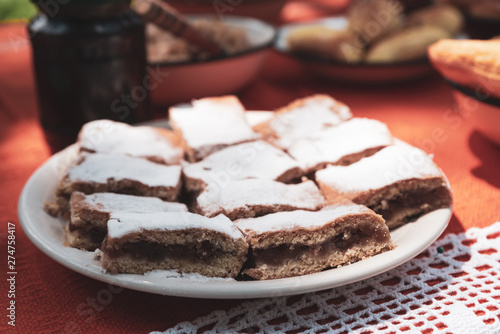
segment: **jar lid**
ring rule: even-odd
[[[105,14],[111,13],[118,8],[128,8],[133,0],[54,0],[50,1],[44,0],[31,0],[39,9],[50,17],[59,16],[82,16],[84,17]]]

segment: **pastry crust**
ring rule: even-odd
[[[234,181],[254,178],[272,180],[287,183],[291,181],[299,179],[304,173],[299,163],[284,152],[268,143],[260,140],[241,144],[228,147],[210,155],[200,162],[183,164],[183,176],[185,187],[188,191],[198,193],[204,189],[208,184],[222,184]]]
[[[306,174],[312,173],[329,165],[349,165],[365,157],[371,156],[381,149],[393,143],[393,139],[389,130],[385,124],[375,120],[363,118],[353,118],[337,125],[318,132],[314,138],[309,138],[298,141],[288,149],[288,153],[299,162],[303,164]]]
[[[180,164],[183,154],[181,146],[181,141],[172,131],[165,129],[155,128],[147,126],[131,126],[124,123],[107,120],[97,120],[85,124],[79,134],[77,143],[80,147],[80,152],[99,153],[108,154],[106,153],[120,154],[143,158],[147,159],[151,161],[168,165]]]
[[[165,212],[161,213],[145,213],[141,214],[125,213],[113,213],[108,222],[108,233],[103,243],[102,252],[102,264],[104,269],[111,273],[127,273],[142,274],[152,270],[175,270],[182,273],[197,273],[209,277],[236,277],[240,271],[245,261],[248,250],[248,246],[241,233],[230,220],[222,215],[214,218],[209,218],[186,212]]]
[[[356,262],[360,260],[394,248],[388,229],[382,217],[363,206],[351,203],[333,205],[316,212],[299,211],[275,213],[259,218],[236,220],[235,225],[243,231],[252,250],[249,261],[243,273],[253,278],[261,280],[282,278],[313,273],[329,268]]]
[[[135,213],[188,211],[186,205],[180,203],[166,202],[154,197],[143,197],[110,193],[97,193],[89,195],[76,191],[72,193],[70,201],[70,218],[66,227],[66,239],[69,246],[87,250],[94,250],[100,247],[103,240],[107,233],[107,223],[112,212],[128,212]]]
[[[308,97],[295,100],[283,107],[277,110],[273,118],[267,122],[261,123],[254,127],[254,130],[260,133],[263,138],[274,145],[282,149],[286,150],[298,140],[302,140],[314,135],[319,131],[339,124],[351,118],[352,115],[349,107],[343,103],[327,95],[317,94]]]
[[[325,200],[322,194],[315,184],[309,180],[299,184],[285,184],[271,180],[257,179],[248,179],[246,180],[234,181],[224,185],[211,184],[200,194],[196,200],[196,211],[208,217],[213,217],[220,214],[223,214],[233,220],[241,218],[253,217],[281,211],[304,210],[316,211],[325,205]]]
[[[136,158],[122,155],[94,153],[82,157],[78,164],[72,168],[68,172],[60,181],[56,190],[56,201],[59,207],[59,214],[63,215],[69,212],[69,202],[71,194],[76,191],[88,194],[100,192],[109,192],[132,195],[157,197],[164,200],[173,202],[177,200],[181,187],[181,167],[177,165],[168,166],[151,162],[141,158]]]
[[[205,98],[193,101],[191,107],[173,107],[169,109],[170,123],[175,132],[182,140],[186,155],[186,159],[191,162],[199,161],[209,155],[226,147],[255,140],[259,138],[258,134],[248,125],[244,116],[245,110],[236,96],[217,97]]]
[[[427,154],[419,149],[402,142],[385,148],[373,155],[349,166],[331,166],[316,173],[316,180],[328,201],[337,201],[341,199],[347,199],[359,204],[365,205],[383,216],[389,228],[393,228],[406,223],[421,215],[439,208],[449,207],[452,202],[451,190],[447,181],[441,171]]]

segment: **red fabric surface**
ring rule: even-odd
[[[240,300],[202,300],[161,296],[124,289],[118,293],[107,285],[73,272],[60,265],[39,251],[26,237],[19,225],[17,213],[17,201],[23,186],[35,169],[50,157],[37,120],[37,109],[34,91],[29,45],[21,23],[0,26],[0,213],[0,239],[2,255],[7,252],[7,222],[16,223],[16,263],[17,269],[16,292],[17,315],[15,328],[7,326],[6,311],[6,255],[1,256],[0,305],[1,313],[0,332],[27,333],[47,333],[57,331],[65,333],[143,333],[155,330],[164,330],[182,321],[190,320],[217,310],[239,305]],[[500,186],[500,149],[489,142],[468,123],[467,119],[454,118],[452,123],[448,117],[454,106],[451,91],[437,75],[411,83],[382,87],[351,87],[323,82],[307,74],[297,63],[273,52],[269,58],[260,78],[238,95],[247,108],[265,110],[279,107],[296,98],[316,93],[327,93],[347,103],[352,109],[355,116],[370,117],[386,122],[394,135],[434,154],[437,163],[447,175],[454,190],[454,215],[446,233],[463,231],[471,227],[483,227],[499,220]]]

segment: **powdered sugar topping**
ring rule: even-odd
[[[250,142],[228,147],[210,155],[200,162],[191,164],[185,163],[183,173],[190,178],[203,180],[207,184],[216,183],[221,186],[226,183],[236,180],[252,178],[257,178],[275,180],[286,172],[295,168],[300,168],[298,162],[282,151],[264,141],[258,140],[259,141]]]
[[[168,166],[152,162],[141,158],[137,158],[118,154],[103,154],[95,153],[85,157],[84,161],[70,170],[69,175],[70,180],[74,181],[79,180],[100,183],[106,183],[108,179],[123,180],[135,180],[149,186],[157,186],[172,187],[177,186],[180,180],[181,172],[181,167],[177,165]]]
[[[223,215],[219,215],[212,218],[205,217],[197,214],[186,212],[170,212],[148,213],[138,213],[112,212],[108,224],[108,238],[120,238],[131,233],[136,233],[147,230],[161,230],[166,231],[192,229],[206,229],[216,231],[225,234],[234,239],[239,239],[243,238],[242,234],[228,218]]]
[[[403,142],[399,141],[394,145],[388,146],[370,157],[364,158],[354,164],[347,166],[331,166],[316,173],[316,180],[321,183],[334,188],[338,191],[345,193],[353,193],[382,188],[398,181],[414,178],[421,179],[432,177],[442,177],[442,173],[432,160],[424,151]]]
[[[169,202],[162,201],[161,199],[153,197],[147,197],[109,193],[97,193],[89,195],[85,195],[85,202],[97,209],[112,212],[119,211],[140,213],[153,212],[171,212],[182,211],[187,212],[188,210],[185,204],[181,203]]]
[[[342,103],[326,95],[315,95],[292,103],[292,108],[288,110],[279,112],[274,119],[269,122],[269,126],[274,133],[279,138],[275,143],[279,146],[285,149],[289,147],[296,141],[304,138],[308,138],[315,135],[316,132],[323,130],[329,127],[335,126],[352,117],[349,107]]]
[[[303,229],[313,229],[320,228],[330,223],[339,218],[347,215],[367,213],[374,213],[365,206],[354,204],[346,204],[344,205],[328,206],[319,211],[308,211],[300,210],[274,213],[260,217],[254,218],[242,219],[235,221],[235,224],[240,230],[257,234],[268,232],[272,232],[284,230]]]
[[[158,130],[151,127],[143,126],[135,127],[123,123],[106,120],[96,120],[88,123],[84,125],[79,135],[80,148],[100,153],[111,153],[128,155],[138,157],[156,157],[161,159],[167,164],[178,164],[182,157],[182,149],[174,144],[171,139],[166,136],[161,134]],[[166,133],[168,130],[161,129]]]
[[[324,199],[320,191],[312,181],[308,181],[298,184],[285,184],[271,180],[257,179],[247,179],[228,183],[224,188],[214,184],[209,185],[197,198],[197,204],[203,211],[207,215],[213,214],[222,209],[228,212],[233,211],[239,208],[244,208],[250,206],[261,206],[288,205],[298,209],[315,210],[324,203]]]
[[[306,170],[312,168],[322,163],[329,163],[334,164],[342,158],[349,155],[359,153],[371,148],[387,146],[392,144],[392,136],[389,130],[385,124],[376,120],[361,118],[354,118],[338,125],[318,132],[312,137],[295,142],[288,150],[289,154],[300,162],[304,164]]]
[[[182,135],[188,146],[197,149],[212,145],[219,145],[224,144],[229,145],[257,139],[258,136],[247,123],[244,114],[244,108],[236,97],[230,97],[220,98],[207,98],[193,101],[191,107],[182,108],[178,107],[174,107],[170,109],[170,118],[173,122],[173,125],[181,130]]]

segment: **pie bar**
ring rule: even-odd
[[[180,140],[169,130],[144,126],[134,127],[123,123],[106,120],[97,120],[85,124],[79,134],[78,142],[81,151],[95,153],[105,153],[122,154],[137,157],[145,158],[152,161],[169,165],[174,164],[180,164],[183,154],[180,144]]]
[[[183,273],[197,273],[209,277],[235,277],[240,271],[246,259],[248,246],[242,234],[228,218],[222,215],[212,218],[186,212],[138,213],[125,213],[121,212],[112,214],[108,223],[108,233],[103,243],[102,252],[102,267],[112,273],[130,273],[141,274],[153,270],[176,270]]]
[[[240,180],[254,178],[274,180],[286,183],[299,178],[304,174],[298,162],[282,151],[268,143],[261,140],[256,141],[250,142],[228,147],[210,155],[200,162],[194,163],[185,163],[183,167],[183,175],[185,187],[189,191],[198,192],[202,190],[209,184],[222,184],[236,180]]]
[[[244,114],[245,110],[239,101],[235,96],[228,96],[216,98],[206,98],[193,101],[191,107],[172,107],[169,112],[171,125],[176,133],[182,138],[188,161],[194,162],[201,160],[210,154],[215,152],[228,146],[255,140],[259,137],[247,123]]]
[[[76,191],[72,193],[70,201],[70,219],[66,227],[66,239],[69,246],[82,249],[93,250],[100,247],[104,238],[107,233],[107,222],[112,212],[128,212],[135,213],[188,211],[186,205],[181,203],[166,202],[154,197],[144,197],[111,193],[97,193],[89,195]]]
[[[326,95],[313,95],[313,96],[297,100],[278,110],[270,121],[259,124],[253,128],[263,135],[264,138],[279,147],[286,150],[297,141],[313,136],[319,131],[337,125],[346,120],[351,118],[352,115],[348,106]]]
[[[78,164],[71,169],[61,180],[56,191],[57,200],[61,213],[69,211],[68,202],[71,195],[75,190],[88,194],[98,192],[110,192],[143,196],[157,197],[169,201],[176,201],[181,187],[181,167],[177,165],[168,166],[152,162],[145,159],[116,154],[105,154],[97,153],[84,156]]]
[[[94,121],[85,125],[79,135],[77,157],[57,185],[55,204],[47,203],[46,211],[65,220],[66,245],[85,251],[98,251],[102,267],[110,274],[122,273],[141,274],[155,270],[172,270],[181,273],[195,273],[203,276],[241,280],[251,279],[264,280],[304,275],[352,263],[395,248],[388,230],[427,212],[452,205],[451,189],[444,175],[425,152],[393,138],[387,126],[379,121],[363,118],[354,118],[346,105],[326,95],[316,95],[294,101],[252,128],[246,121],[243,107],[235,96],[198,99],[187,107],[176,106],[169,110],[173,132],[146,126],[135,127],[105,120]]]
[[[283,278],[314,273],[324,269],[352,263],[394,248],[389,231],[382,217],[364,206],[350,203],[328,206],[319,211],[313,212],[300,210],[296,211],[274,213],[258,218],[237,220],[235,224],[245,235],[252,250],[247,267],[242,273],[259,280]]]
[[[230,182],[224,185],[211,184],[200,194],[196,200],[196,208],[198,212],[206,216],[211,217],[221,214],[224,214],[232,220],[240,218],[254,217],[281,211],[288,211],[301,209],[313,211],[318,210],[325,204],[324,198],[317,186],[312,181],[308,181],[298,184],[285,184],[271,180],[257,179],[242,180]]]
[[[348,165],[374,153],[391,144],[393,140],[390,132],[385,124],[375,120],[360,118],[354,118],[338,125],[318,132],[315,137],[301,140],[292,145],[288,150],[289,154],[304,166],[306,174],[324,168],[328,165]]]
[[[385,148],[373,155],[348,166],[331,166],[316,173],[316,180],[328,200],[337,200],[341,198],[346,198],[356,203],[365,205],[383,216],[389,228],[399,226],[420,215],[436,209],[451,206],[452,200],[449,185],[442,172],[425,152],[402,142]]]

